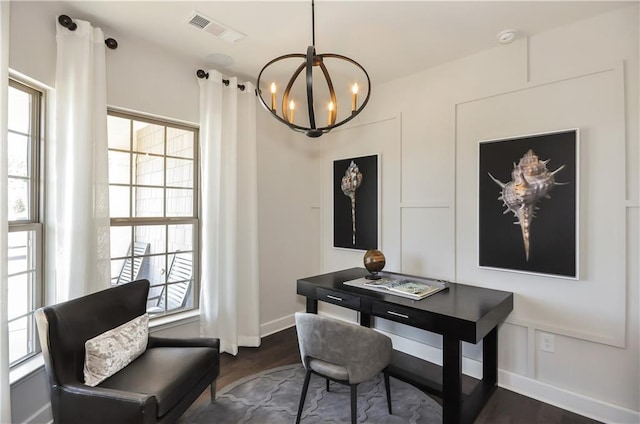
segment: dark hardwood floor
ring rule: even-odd
[[[262,345],[258,348],[240,348],[237,357],[225,353],[221,355],[220,364],[220,373],[217,383],[218,390],[233,382],[258,372],[272,368],[300,362],[295,326],[262,339]],[[499,387],[476,420],[475,424],[594,424],[598,422]],[[180,424],[188,424],[190,417],[210,402],[210,395],[208,389],[198,399],[180,420]],[[432,396],[436,401],[441,402],[439,398]]]

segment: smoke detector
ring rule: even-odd
[[[219,38],[232,44],[234,44],[243,39],[246,38],[246,35],[223,24],[208,17],[201,13],[196,11],[189,17],[188,24],[200,30],[203,30]]]
[[[506,29],[497,34],[497,38],[500,43],[503,44],[508,44],[512,42],[516,37],[517,35],[517,31],[513,29]]]

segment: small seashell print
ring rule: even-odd
[[[352,244],[356,245],[356,204],[355,191],[362,185],[363,175],[360,171],[359,168],[355,162],[351,161],[350,165],[345,172],[345,174],[341,181],[341,189],[345,195],[349,197],[351,201],[352,223]]]

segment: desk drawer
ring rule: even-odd
[[[378,302],[372,302],[372,315],[383,318],[421,328],[428,328],[432,323],[432,319],[429,314],[422,311],[418,311],[414,309],[406,308],[401,306]]]
[[[320,288],[318,288],[317,291],[318,300],[350,308],[359,309],[360,307],[360,297],[338,292]]]

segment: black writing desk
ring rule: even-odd
[[[419,373],[420,366],[415,364],[421,360],[396,351],[389,370],[392,375],[443,398],[443,423],[472,423],[497,387],[497,327],[513,309],[513,293],[453,283],[448,283],[450,288],[418,301],[346,285],[343,282],[367,276],[368,272],[363,268],[353,268],[297,280],[297,294],[305,296],[307,312],[317,313],[319,300],[338,305],[360,312],[360,324],[369,327],[371,323],[371,316],[379,317],[443,335],[443,362],[440,382],[426,381]],[[471,393],[465,396],[462,392],[462,370],[461,341],[477,344],[483,339],[483,376]]]

